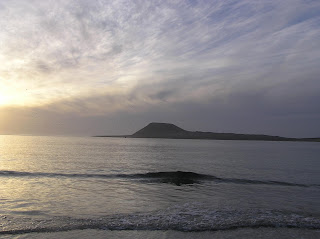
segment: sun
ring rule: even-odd
[[[0,106],[3,105],[7,104],[6,103],[6,97],[0,94]]]
[[[15,87],[4,85],[0,83],[0,107],[31,107],[33,106],[46,104],[48,101],[44,96],[40,97],[40,93],[36,91],[33,95],[30,91],[26,92],[26,87],[23,86]],[[38,99],[41,98],[40,100]]]
[[[17,100],[21,98],[21,94],[18,93],[20,92],[14,92],[10,91],[7,89],[0,89],[0,107],[3,106],[17,105]]]
[[[22,91],[18,84],[8,84],[8,80],[7,82],[3,81],[4,82],[0,82],[0,107],[15,106],[25,106],[29,104],[29,100],[26,97],[26,95],[24,91]]]
[[[10,100],[7,96],[2,94],[2,92],[0,92],[0,106],[6,105],[10,104]]]

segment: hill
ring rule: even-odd
[[[169,123],[161,123],[153,122],[131,135],[117,136],[94,136],[97,137],[117,137],[140,138],[158,138],[181,139],[201,139],[224,140],[249,140],[272,141],[296,141],[319,142],[319,138],[290,138],[277,136],[273,136],[260,134],[247,134],[225,133],[206,132],[196,131],[188,131],[181,128],[173,124]]]
[[[172,138],[183,137],[187,135],[188,131],[185,130],[173,124],[167,123],[156,123],[154,122],[149,124],[145,127],[133,134],[131,137],[138,138]]]
[[[156,123],[154,122],[149,124],[145,127],[128,137],[137,138],[164,138],[187,139],[205,139],[228,140],[257,140],[280,141],[286,141],[297,140],[294,139],[276,136],[247,134],[223,133],[206,132],[196,131],[188,131],[181,128],[173,124],[167,123]]]

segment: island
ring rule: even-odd
[[[179,139],[199,139],[222,140],[247,140],[270,141],[297,141],[316,142],[320,142],[320,138],[291,138],[278,136],[274,136],[261,134],[249,134],[227,133],[206,132],[196,131],[188,131],[181,128],[173,124],[169,123],[161,123],[153,122],[131,135],[104,135],[92,136],[95,137],[113,137],[136,138],[156,138]]]

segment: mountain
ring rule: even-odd
[[[281,141],[296,140],[294,139],[276,136],[262,135],[241,134],[229,133],[218,133],[210,132],[192,131],[188,131],[181,128],[173,124],[167,123],[154,123],[149,124],[145,127],[128,137],[137,138],[164,138],[187,139],[205,139],[228,140],[262,140],[277,141]]]
[[[138,138],[172,138],[183,137],[187,135],[188,133],[189,132],[173,124],[167,123],[150,123],[145,127],[133,134],[131,137]]]
[[[202,139],[225,140],[249,140],[272,141],[299,141],[320,142],[320,138],[290,138],[277,136],[273,136],[260,134],[247,134],[225,133],[206,132],[196,131],[188,131],[181,128],[173,124],[169,123],[159,123],[153,122],[131,135],[119,136],[94,136],[97,137],[117,137],[140,138],[158,138],[181,139]]]

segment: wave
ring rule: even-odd
[[[196,205],[185,205],[173,207],[163,210],[153,212],[125,214],[118,214],[95,218],[80,219],[68,217],[56,217],[44,219],[26,218],[7,216],[0,216],[0,234],[16,234],[36,232],[53,232],[83,229],[118,230],[171,230],[191,232],[204,231],[231,230],[241,228],[257,228],[262,227],[277,228],[279,227],[286,228],[315,229],[320,230],[320,218],[310,215],[303,215],[292,212],[269,210],[232,210],[228,209],[224,210],[218,210],[210,209]]]
[[[56,177],[79,178],[88,178],[125,179],[134,179],[139,180],[143,182],[156,183],[166,183],[173,184],[179,186],[186,184],[194,184],[201,183],[207,181],[212,181],[218,183],[252,184],[273,185],[284,186],[307,187],[319,187],[320,185],[316,184],[302,184],[286,182],[269,180],[253,180],[249,179],[227,178],[223,178],[205,174],[200,174],[192,172],[177,171],[161,172],[152,172],[132,174],[78,174],[56,173],[34,172],[5,171],[0,171],[0,176],[15,177]]]

